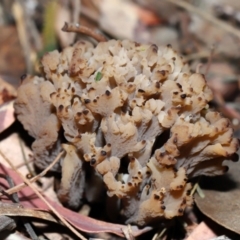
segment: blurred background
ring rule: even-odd
[[[80,24],[105,35],[108,39],[129,39],[143,43],[154,43],[158,45],[172,44],[173,48],[183,55],[193,71],[198,71],[206,75],[209,85],[213,89],[215,97],[213,103],[227,116],[231,119],[234,126],[238,130],[240,118],[239,109],[239,71],[240,49],[240,2],[233,0],[189,0],[183,1],[171,0],[52,0],[0,0],[0,77],[11,84],[16,88],[19,84],[21,76],[26,73],[31,74],[38,73],[38,62],[45,52],[56,49],[60,50],[84,36],[73,33],[67,33],[60,30],[66,21]]]

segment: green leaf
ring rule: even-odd
[[[101,80],[103,76],[101,72],[97,72],[95,79],[95,81],[100,81]]]

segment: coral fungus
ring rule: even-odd
[[[27,77],[20,86],[15,106],[17,116],[25,128],[35,140],[32,146],[36,165],[40,168],[45,168],[63,148],[66,152],[65,158],[51,170],[63,173],[61,183],[57,193],[60,200],[71,207],[78,207],[85,196],[90,202],[97,198],[105,186],[109,197],[117,197],[121,202],[118,210],[125,218],[127,223],[132,223],[143,226],[164,218],[169,219],[183,214],[185,207],[193,202],[189,192],[191,188],[190,178],[200,175],[218,175],[225,171],[224,160],[230,160],[238,147],[237,139],[233,138],[233,131],[227,119],[208,109],[208,103],[212,98],[212,94],[203,75],[196,73],[192,74],[182,60],[170,46],[164,47],[141,44],[126,40],[120,41],[112,40],[100,43],[95,47],[87,41],[79,41],[73,46],[65,48],[61,53],[54,51],[45,55],[42,60],[42,77]]]

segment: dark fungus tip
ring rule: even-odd
[[[111,92],[108,90],[106,90],[105,94],[108,96],[110,96]]]
[[[166,75],[166,71],[165,70],[161,70],[159,71],[163,77],[164,76]]]
[[[185,94],[181,94],[181,98],[184,99],[185,99],[187,95]]]
[[[101,154],[102,156],[106,156],[107,154],[107,152],[103,150],[102,149]]]
[[[159,157],[164,157],[166,153],[165,152],[161,152],[159,155]]]
[[[183,209],[181,207],[178,211],[179,213],[183,213]]]
[[[181,90],[182,86],[180,83],[176,83],[179,88],[180,88]]]
[[[61,104],[58,108],[59,111],[61,112],[64,108],[63,104],[62,106]]]
[[[82,113],[83,112],[78,112],[76,113],[77,117],[81,117]]]
[[[91,100],[89,99],[84,99],[84,103],[87,104],[91,102]]]
[[[155,200],[159,200],[161,198],[156,194],[154,194],[154,198]]]
[[[165,210],[166,208],[163,204],[161,207],[162,210]]]
[[[54,92],[50,93],[50,98],[52,98],[56,93],[57,92]]]
[[[156,82],[155,87],[159,89],[160,87],[160,83],[158,82]]]
[[[158,49],[158,46],[156,44],[152,44],[151,47],[154,53],[155,51],[157,54]]]
[[[89,110],[83,110],[83,114],[86,115],[89,113]]]
[[[132,183],[130,182],[126,183],[129,185],[127,186],[132,186]]]
[[[94,158],[93,157],[90,161],[90,165],[92,166],[96,163],[96,159]]]

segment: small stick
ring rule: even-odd
[[[213,56],[214,54],[215,47],[214,44],[211,48],[210,56],[209,56],[206,69],[205,72],[205,76],[208,74],[210,67],[212,63]]]
[[[24,150],[22,141],[18,135],[18,138],[20,146],[21,151],[25,165],[26,166],[28,171],[30,172],[28,173],[32,175],[30,176],[35,176],[36,174],[34,170],[32,169],[31,168],[27,161],[26,155]]]
[[[27,164],[29,164],[33,162],[35,160],[32,158],[28,159],[30,160],[26,160],[26,164],[25,162],[19,163],[18,165],[14,166],[18,169],[26,165]]]
[[[3,154],[1,150],[0,149],[0,154],[5,160],[19,176],[35,193],[49,208],[65,225],[66,226],[78,237],[82,240],[87,240],[84,236],[79,233],[76,229],[74,229],[70,223],[58,212],[57,211],[44,197],[36,188],[25,176],[21,174],[7,157]]]
[[[39,178],[44,176],[55,164],[59,161],[62,156],[64,152],[63,151],[58,154],[58,155],[50,165],[39,174],[30,179],[29,181],[32,183],[38,180]],[[23,188],[27,186],[26,185],[25,183],[20,183],[22,184],[19,184],[5,191],[4,192],[9,195],[19,191]],[[0,196],[4,194],[0,193]],[[17,168],[16,166],[15,168]]]
[[[33,66],[30,57],[32,51],[31,50],[30,44],[28,36],[28,32],[26,28],[25,15],[26,14],[20,1],[14,1],[13,5],[12,6],[12,11],[14,18],[16,22],[17,29],[20,42],[23,52],[25,60],[27,71],[28,73],[32,72],[33,68]]]
[[[74,24],[75,23],[69,23],[65,22],[64,27],[63,25],[62,31],[69,32],[81,33],[89,36],[95,39],[96,41],[101,42],[106,42],[107,40],[104,36],[92,30],[91,29],[84,26],[79,25],[78,23]]]

